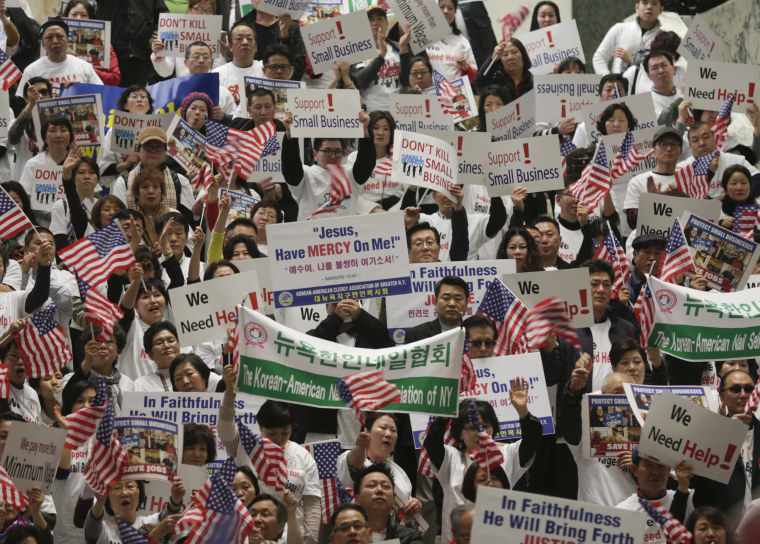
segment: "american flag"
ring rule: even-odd
[[[466,350],[463,355],[461,376],[460,379],[460,392],[462,393],[470,391],[475,388],[476,380],[476,376],[470,353]]]
[[[33,226],[30,220],[12,198],[0,186],[0,239],[12,238],[29,228]]]
[[[115,517],[117,522],[122,544],[156,544],[158,543],[142,533],[133,526],[119,517]]]
[[[96,390],[96,394],[89,406],[84,407],[66,417],[68,425],[65,447],[74,450],[78,448],[83,444],[96,432],[96,421],[104,415],[107,398],[107,386],[104,379],[100,377]]]
[[[74,271],[81,296],[84,303],[84,310],[85,320],[96,325],[100,328],[98,339],[102,342],[107,342],[113,335],[113,331],[114,323],[119,321],[124,315],[123,311],[111,302],[96,289],[94,289],[78,276],[78,272]]]
[[[561,162],[564,177],[567,175],[567,161],[569,154],[576,150],[577,147],[568,136],[564,135],[563,136],[560,144]]]
[[[503,41],[508,41],[514,32],[522,23],[530,12],[530,8],[526,6],[521,6],[517,11],[507,14],[499,19],[498,22],[501,23],[502,29]]]
[[[457,95],[458,93],[455,87],[441,74],[435,70],[433,71],[434,83],[437,97],[445,113],[451,115],[458,116],[459,113],[453,104],[453,100]]]
[[[22,512],[28,510],[29,503],[27,498],[24,493],[19,490],[12,482],[4,468],[0,465],[0,499],[6,503],[14,506],[18,511]]]
[[[238,421],[238,429],[241,443],[250,459],[253,467],[264,484],[273,488],[278,492],[284,491],[287,480],[286,462],[283,449],[272,441],[255,434],[242,423]]]
[[[213,182],[214,178],[211,164],[207,162],[203,164],[197,176],[192,180],[193,189],[196,196],[202,186],[207,192],[210,186]]]
[[[243,131],[232,129],[227,129],[227,144],[218,151],[217,155],[221,164],[227,164],[232,160],[235,165],[235,170],[241,178],[248,179],[253,173],[257,163],[263,155],[265,147],[272,137],[276,137],[276,125],[272,120],[249,131]],[[271,143],[268,148],[272,148]],[[221,165],[217,164],[221,170]]]
[[[576,199],[587,204],[589,213],[593,212],[599,204],[609,193],[611,184],[610,179],[610,174],[604,142],[600,142],[591,161],[584,169],[580,179],[567,188],[574,195]]]
[[[422,474],[429,477],[436,478],[432,464],[423,443],[420,449],[418,468],[418,473]],[[453,437],[450,432],[451,424],[451,420],[449,420],[443,438],[444,445],[449,445],[456,448],[459,444]],[[435,420],[437,416],[430,416],[425,432],[425,436],[429,431],[431,426]]]
[[[114,402],[108,402],[104,411],[103,417],[98,425],[95,437],[96,437],[89,461],[84,471],[84,479],[96,495],[104,496],[121,477],[125,466],[128,462],[129,454],[114,435]]]
[[[489,285],[477,311],[478,314],[487,316],[495,322],[498,332],[494,349],[494,356],[511,355],[529,352],[525,336],[525,322],[528,312],[528,308],[504,285],[500,279],[494,279]]]
[[[388,157],[381,159],[377,161],[374,169],[372,174],[379,175],[391,175],[392,169],[392,146]]]
[[[671,283],[676,283],[677,276],[682,275],[686,272],[696,272],[689,248],[686,243],[679,221],[676,217],[659,263],[659,268],[658,277],[663,281]]]
[[[611,181],[617,179],[640,164],[646,158],[653,154],[653,149],[646,153],[642,153],[637,150],[632,132],[628,129],[613,162],[612,168],[610,172]]]
[[[734,211],[731,230],[750,240],[753,239],[754,229],[758,220],[758,211],[760,207],[756,204],[752,204],[748,205],[737,205]]]
[[[617,298],[617,294],[622,287],[625,286],[631,275],[631,266],[626,256],[625,251],[612,230],[610,228],[608,233],[603,239],[602,245],[594,241],[596,251],[593,257],[604,260],[612,264],[615,274],[615,279],[612,288],[613,294],[613,298]]]
[[[396,385],[390,383],[385,380],[381,371],[374,371],[349,375],[337,380],[338,392],[341,398],[356,414],[362,426],[365,426],[362,410],[376,411],[392,403],[400,403],[402,399],[400,392]]]
[[[69,268],[77,271],[82,279],[91,286],[96,286],[106,281],[112,272],[128,269],[136,263],[133,252],[118,222],[112,221],[109,225],[59,251],[60,257]]]
[[[750,414],[754,413],[760,405],[760,380],[758,380],[753,391],[750,396],[746,404],[745,409],[745,413]]]
[[[632,311],[641,327],[641,333],[640,340],[641,346],[646,346],[654,324],[655,304],[648,283],[644,283]]]
[[[341,453],[340,441],[334,440],[303,445],[315,459],[322,488],[321,510],[322,508],[321,523],[329,524],[335,509],[343,502],[339,495],[337,483],[338,478],[337,471],[337,460]]]
[[[18,80],[22,77],[22,73],[12,61],[8,55],[6,55],[4,51],[0,50],[0,83],[2,83],[2,90],[6,91]]]
[[[540,348],[546,345],[552,331],[557,337],[566,338],[578,351],[582,351],[577,332],[572,328],[571,323],[565,311],[565,303],[557,297],[551,297],[534,306],[528,313],[525,324],[528,338],[528,345],[531,350]]]
[[[8,371],[7,367],[0,362],[0,398],[9,398],[10,392],[10,383]]]
[[[617,81],[613,81],[613,86],[614,84],[613,90],[610,96],[610,100],[614,100],[620,98],[620,95],[618,87],[619,83]]]
[[[64,330],[54,317],[57,307],[55,301],[36,311],[27,321],[25,326],[16,334],[19,349],[25,360],[29,378],[40,378],[54,374],[67,362],[72,359],[72,353]]]
[[[330,200],[321,206],[310,215],[310,217],[323,213],[327,213],[335,211],[345,199],[350,197],[352,193],[351,185],[346,173],[340,165],[333,163],[328,163],[326,168],[330,177]]]
[[[234,160],[235,151],[233,149],[231,153],[226,152],[222,153],[222,149],[226,146],[229,131],[235,129],[231,129],[225,125],[212,119],[207,119],[206,124],[206,133],[207,159],[216,165],[223,177],[228,178],[231,172],[231,164]]]
[[[735,94],[731,94],[721,107],[719,111],[718,116],[714,122],[710,126],[714,136],[717,149],[721,150],[728,135],[727,131],[730,121],[733,104],[736,96]]]
[[[710,164],[718,151],[714,152],[689,162],[687,165],[676,171],[674,175],[677,189],[692,198],[699,199],[703,199],[709,190],[710,184],[708,177]]]
[[[490,435],[486,433],[482,425],[476,408],[475,401],[471,401],[468,412],[468,417],[470,421],[475,427],[478,433],[478,448],[468,453],[476,462],[480,467],[488,471],[493,470],[502,465],[504,461],[503,452]]]
[[[638,497],[639,502],[649,516],[655,520],[662,528],[666,535],[668,544],[691,544],[693,535],[666,509],[647,500],[642,497]]]

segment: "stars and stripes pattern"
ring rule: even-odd
[[[96,437],[90,458],[84,471],[84,479],[96,495],[104,496],[121,477],[129,458],[129,454],[114,435],[114,402],[108,402],[104,411],[103,417],[98,425],[95,436]]]
[[[339,164],[332,163],[328,163],[326,167],[330,178],[330,200],[321,206],[311,214],[309,218],[319,214],[332,212],[336,210],[345,199],[350,197],[352,193],[351,185],[346,173]]]
[[[100,377],[96,390],[96,394],[89,406],[84,407],[71,414],[66,417],[68,425],[65,447],[69,449],[74,450],[81,446],[95,433],[97,420],[103,417],[107,400],[107,392],[108,388],[104,379]]]
[[[758,212],[760,208],[757,204],[752,204],[748,205],[737,205],[734,211],[731,230],[752,241],[754,233],[754,229],[758,221]]]
[[[760,380],[758,380],[745,406],[745,413],[750,414],[754,413],[760,405]]]
[[[470,421],[476,428],[478,435],[478,448],[467,453],[480,467],[488,471],[493,470],[502,465],[504,461],[503,452],[493,439],[484,429],[481,423],[476,407],[475,402],[471,401],[469,406],[468,417]]]
[[[340,397],[357,416],[362,426],[365,426],[362,410],[376,411],[392,403],[400,403],[402,399],[400,392],[396,385],[390,383],[384,379],[382,371],[374,371],[349,375],[336,381]]]
[[[728,136],[727,131],[730,121],[732,108],[735,100],[736,94],[731,94],[721,107],[719,111],[716,120],[709,126],[713,133],[717,150],[721,150]]]
[[[594,240],[595,251],[594,258],[599,258],[612,264],[615,273],[615,277],[612,288],[613,298],[617,298],[620,289],[625,286],[632,274],[630,264],[626,256],[624,249],[612,230],[608,227],[609,231],[600,245]]]
[[[196,177],[192,180],[193,190],[196,195],[200,191],[201,187],[207,191],[213,182],[214,178],[211,164],[207,162],[203,164]]]
[[[0,465],[0,499],[6,503],[14,506],[18,511],[22,512],[28,510],[29,502],[25,494],[18,489],[12,482],[4,468]]]
[[[9,398],[10,394],[10,384],[8,368],[0,362],[0,398]]]
[[[642,497],[638,497],[639,502],[649,516],[655,520],[662,528],[667,538],[668,544],[688,544],[692,542],[693,535],[666,509],[647,500]]]
[[[56,373],[64,364],[72,359],[72,355],[64,329],[55,319],[57,305],[54,301],[33,313],[25,325],[15,336],[17,340],[18,348],[24,358],[28,376],[34,378],[40,378]]]
[[[465,345],[465,353],[463,354],[461,375],[460,378],[460,392],[463,393],[471,391],[475,388],[476,378],[474,367],[468,348]]]
[[[4,239],[13,238],[33,226],[30,220],[13,199],[9,196],[5,190],[0,187],[0,239]]]
[[[213,161],[221,170],[233,161],[235,171],[242,179],[248,179],[253,173],[258,162],[263,155],[264,149],[272,137],[276,137],[276,126],[272,120],[249,131],[242,131],[234,129],[227,129],[226,138],[226,145],[211,152],[215,159]],[[273,148],[270,143],[269,149]]]
[[[539,349],[547,344],[550,334],[554,333],[558,337],[565,338],[580,352],[581,348],[577,333],[571,324],[565,310],[565,303],[557,297],[550,297],[534,306],[528,313],[526,320],[526,330],[528,338],[529,349]]]
[[[641,331],[640,342],[642,347],[646,346],[653,327],[655,316],[655,303],[647,282],[642,287],[632,311],[641,327]]]
[[[321,516],[321,523],[325,524],[329,524],[333,513],[342,502],[338,489],[337,460],[341,453],[340,441],[334,440],[303,445],[309,451],[315,460],[322,489],[321,507],[322,511]]]
[[[418,468],[418,473],[422,474],[429,477],[437,478],[428,454],[423,443],[420,449]],[[453,437],[450,432],[451,424],[451,420],[449,420],[444,435],[443,441],[444,445],[449,445],[456,448],[460,445]],[[431,426],[435,420],[437,416],[430,416],[425,432],[425,436],[429,431]]]
[[[609,193],[611,184],[610,179],[610,174],[604,142],[600,142],[590,163],[585,167],[579,180],[569,186],[568,189],[578,201],[586,203],[588,206],[589,213],[593,212],[599,204]]]
[[[0,84],[2,84],[2,90],[6,91],[17,81],[22,77],[22,73],[5,52],[5,51],[0,50]]]
[[[59,255],[68,268],[77,271],[82,279],[88,284],[93,287],[105,282],[112,273],[119,270],[126,270],[136,263],[133,252],[118,222],[112,221],[109,225],[59,251]]]
[[[119,517],[116,517],[118,528],[121,538],[122,544],[156,544],[158,543],[142,533],[130,524]]]
[[[510,355],[526,353],[528,348],[525,336],[525,322],[529,309],[497,278],[490,283],[478,309],[477,313],[488,317],[494,321],[497,327],[497,336],[494,348],[494,356]]]
[[[687,195],[691,198],[699,199],[703,199],[709,190],[710,184],[708,177],[710,172],[709,168],[711,162],[716,155],[717,151],[691,161],[686,165],[674,173],[675,178],[676,188]]]
[[[687,272],[697,273],[688,247],[681,228],[679,220],[675,219],[672,227],[660,261],[658,276],[662,281],[676,283],[677,277]]]
[[[223,177],[228,178],[231,173],[231,165],[234,159],[234,150],[230,153],[221,153],[227,142],[228,134],[231,129],[225,125],[212,119],[207,119],[206,124],[206,153],[207,159],[216,165]]]
[[[99,327],[98,339],[102,342],[107,342],[113,335],[113,331],[114,323],[119,321],[124,315],[123,311],[111,302],[97,289],[93,288],[80,278],[75,270],[75,274],[84,308],[85,321],[92,323]]]
[[[577,147],[567,135],[563,135],[560,145],[561,163],[562,168],[564,176],[567,176],[567,162],[569,154],[576,150]]]
[[[449,114],[457,117],[459,113],[452,103],[453,99],[458,95],[456,88],[441,74],[437,71],[433,69],[433,75],[436,94],[445,114]]]
[[[635,145],[634,137],[630,129],[628,129],[613,162],[610,172],[610,179],[614,180],[619,178],[626,173],[632,170],[648,157],[652,155],[655,149],[653,149],[646,153],[639,152]]]
[[[392,171],[392,157],[386,157],[376,162],[375,168],[372,173],[376,175],[390,175]]]
[[[273,488],[278,492],[283,492],[287,481],[286,462],[283,449],[273,442],[254,433],[242,423],[238,421],[238,430],[241,443],[250,459],[253,467],[262,482],[266,485]]]

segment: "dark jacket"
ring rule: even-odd
[[[498,42],[493,30],[492,22],[483,1],[475,1],[474,2],[460,3],[458,7],[464,17],[467,33],[478,67],[488,62]]]
[[[506,87],[516,99],[533,89],[533,76],[529,71],[525,73],[521,82],[516,86],[513,80],[505,71],[499,59],[496,59],[493,63],[489,60],[482,65],[473,83],[473,87],[480,90],[490,85],[500,85]]]
[[[151,54],[150,41],[155,32],[157,32],[159,14],[169,12],[163,0],[97,0],[96,13],[96,19],[112,21],[111,43],[121,64],[124,59],[134,58],[148,62]],[[151,66],[146,63],[146,70]]]
[[[439,320],[437,319],[418,325],[407,330],[405,334],[404,344],[408,344],[427,338],[434,336],[442,332],[441,326]]]
[[[304,42],[300,32],[300,27],[298,21],[293,21],[288,29],[289,37],[285,39],[281,38],[279,22],[277,21],[272,25],[267,27],[256,23],[256,10],[253,10],[240,19],[254,29],[256,40],[257,49],[254,59],[264,61],[263,56],[269,46],[275,43],[282,44],[288,48],[293,58],[294,71],[290,79],[294,81],[300,81],[305,71],[306,65],[306,50]]]

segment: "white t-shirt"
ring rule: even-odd
[[[10,394],[8,400],[10,405],[11,411],[23,417],[25,421],[34,423],[41,424],[41,406],[36,391],[25,381],[23,387],[19,388],[15,386],[11,383],[9,388]]]
[[[299,207],[298,220],[302,221],[307,219],[313,212],[330,200],[330,192],[331,182],[329,172],[317,164],[310,166],[303,165],[303,177],[297,186],[290,185],[291,192]],[[357,214],[357,199],[353,195],[361,195],[361,187],[355,180],[353,174],[353,166],[341,165],[351,186],[352,196],[346,199],[334,211],[318,214],[315,219],[322,219]]]
[[[258,77],[264,77],[262,61],[254,60],[251,66],[242,68],[234,65],[233,62],[229,62],[213,70],[213,72],[219,73],[219,80],[220,86],[228,90],[236,104],[240,103],[241,99],[245,99],[244,84],[243,76]]]
[[[485,232],[490,216],[485,214],[467,214],[468,225],[469,249],[467,260],[476,260],[479,248],[489,239]],[[449,253],[450,249],[452,231],[451,220],[446,218],[440,212],[431,215],[425,214],[420,214],[419,222],[427,222],[438,230],[440,237],[440,246],[439,261],[444,262],[450,261]]]
[[[374,203],[378,203],[385,198],[396,196],[402,198],[407,186],[393,181],[390,175],[380,175],[372,173],[364,185],[360,186],[360,196]],[[352,169],[357,157],[357,152],[355,151],[347,156],[345,166]],[[381,160],[389,156],[378,158],[376,164]],[[369,108],[368,111],[374,111]]]
[[[27,291],[15,291],[11,292],[0,292],[0,337],[9,329],[12,322],[25,316],[26,315],[25,308],[26,299],[27,295]]]
[[[75,241],[73,226],[70,221],[70,214],[68,208],[68,200],[60,199],[54,203],[51,215],[50,229],[54,235],[61,234],[66,234],[72,242]],[[91,214],[92,210],[97,199],[85,199],[82,203],[86,208],[87,212]],[[84,234],[85,237],[96,232],[92,225],[88,224]]]
[[[36,170],[57,170],[59,166],[47,151],[43,151],[28,160],[23,170],[20,174],[19,182],[25,190],[31,201],[31,206],[40,223],[44,226],[50,225],[51,211],[41,211],[38,206],[34,192],[35,174]],[[56,197],[64,198],[62,193]]]
[[[644,541],[648,544],[664,544],[668,541],[666,535],[659,524],[647,514],[644,535]],[[638,499],[638,495],[634,492],[631,496],[616,505],[615,508],[638,512],[646,512]],[[668,490],[663,498],[657,501],[651,501],[654,505],[663,507],[668,511],[675,495],[675,490]],[[693,501],[693,490],[690,489],[686,512],[686,518],[694,510]]]
[[[390,105],[389,94],[397,92],[400,87],[400,57],[398,52],[391,47],[388,47],[384,63],[378,72],[376,77],[369,86],[360,90],[361,97],[365,104],[367,112],[378,111],[389,111]],[[356,65],[358,68],[362,68],[374,61],[374,57],[372,60],[362,62]]]
[[[623,206],[623,210],[634,209],[638,209],[639,205],[640,195],[647,192],[647,180],[651,175],[658,190],[662,191],[675,181],[674,175],[668,175],[658,174],[654,172],[646,172],[633,177],[629,182]]]
[[[567,444],[577,465],[578,477],[578,500],[597,504],[610,505],[619,503],[636,491],[637,484],[629,469],[620,469],[616,466],[617,458],[587,458],[582,455],[582,442],[577,445]]]
[[[143,344],[143,337],[148,325],[141,320],[136,314],[135,317],[127,333],[127,340],[124,348],[119,356],[117,367],[122,375],[129,377],[134,381],[143,376],[147,376],[155,371],[155,364],[144,349]]]
[[[53,62],[46,56],[41,57],[29,65],[23,72],[16,95],[23,98],[23,89],[27,81],[33,77],[43,77],[51,83],[53,98],[58,96],[61,83],[72,83],[76,82],[103,85],[103,82],[89,63],[71,55],[67,55],[66,60],[59,62]]]
[[[581,247],[583,240],[583,234],[582,229],[572,230],[567,228],[559,221],[560,228],[559,233],[561,237],[561,242],[558,251],[558,257],[569,263],[575,260]]]
[[[122,544],[122,540],[119,532],[117,523],[114,517],[105,515],[102,524],[103,529],[98,539],[96,544]],[[145,516],[137,516],[135,522],[132,526],[138,530],[145,525],[156,526],[159,522],[160,513],[156,513]]]
[[[462,205],[467,211],[468,217],[474,214],[490,214],[491,200],[484,185],[468,184],[463,186],[464,194]],[[510,217],[512,216],[514,209],[514,204],[509,196],[500,197],[504,203],[508,218],[501,230],[492,238],[484,242],[478,250],[478,259],[483,260],[487,260],[496,259],[498,248],[502,241],[504,235],[508,229]]]
[[[62,480],[54,479],[51,490],[51,494],[57,511],[57,520],[54,532],[56,544],[80,544],[85,541],[83,528],[77,528],[74,524],[74,513],[77,501],[85,485],[83,474],[89,458],[89,447],[91,442],[88,442],[71,452],[71,467],[67,478]]]
[[[596,323],[590,327],[593,343],[593,372],[592,389],[595,391],[602,389],[602,383],[605,378],[613,372],[610,361],[609,354],[611,343],[609,337],[609,332],[611,327],[611,323],[608,317],[603,323]]]
[[[464,76],[456,63],[458,57],[464,57],[471,68],[477,69],[477,65],[472,48],[468,40],[461,34],[457,35],[452,33],[441,40],[433,44],[427,48],[427,54],[433,69],[441,74],[446,80],[451,81]]]
[[[653,87],[650,94],[651,94],[654,106],[655,116],[657,119],[663,111],[669,108],[671,104],[683,96],[676,86],[674,93],[668,95],[659,93]]]

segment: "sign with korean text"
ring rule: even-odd
[[[584,458],[616,458],[621,452],[630,451],[638,444],[641,434],[641,427],[638,420],[635,416],[625,395],[616,395],[588,394],[583,396],[582,403],[582,419],[583,423],[582,450]]]
[[[396,129],[415,133],[435,130],[440,131],[450,131],[454,129],[453,117],[444,113],[440,103],[435,96],[412,94],[398,94],[394,93],[389,95],[390,109],[396,124]]]
[[[211,48],[212,56],[221,56],[221,50],[218,42],[222,31],[222,15],[205,15],[170,13],[160,13],[158,24],[158,39],[162,41],[164,47],[159,55],[163,56],[184,58],[186,49],[195,41],[203,41]]]
[[[577,123],[582,122],[582,109],[598,101],[600,75],[594,74],[547,74],[534,76],[536,120],[540,122],[557,122],[569,118],[574,118]]]
[[[293,137],[311,137],[362,138],[364,134],[364,129],[358,118],[361,105],[359,92],[355,90],[313,89],[292,89],[287,92],[290,110],[293,115],[293,123],[291,127],[291,133]]]
[[[533,74],[545,74],[553,72],[556,64],[567,58],[578,57],[585,63],[585,58],[575,19],[570,21],[559,23],[521,35],[518,37],[525,47],[532,64],[530,69]]]
[[[107,135],[111,140],[111,151],[118,153],[129,154],[133,153],[137,151],[137,139],[141,130],[146,127],[153,126],[158,127],[167,132],[176,114],[175,113],[151,114],[145,115],[132,113],[124,111],[114,111],[113,116],[113,124]]]
[[[484,166],[485,182],[488,194],[492,198],[511,194],[517,187],[524,187],[529,193],[564,188],[559,143],[555,134],[546,136],[532,137],[515,140],[492,142],[488,144]]]
[[[637,227],[639,235],[652,234],[659,234],[667,238],[676,218],[680,218],[684,212],[688,211],[709,221],[717,221],[720,215],[721,203],[717,200],[682,198],[650,193],[641,193],[639,202]]]
[[[2,457],[2,465],[13,483],[23,494],[33,487],[39,486],[44,494],[49,494],[55,477],[66,437],[66,430],[20,421],[13,421],[10,427]]]
[[[352,64],[375,57],[377,53],[375,42],[370,29],[368,18],[366,12],[355,12],[333,18],[320,22],[301,27],[301,32],[308,56],[315,74],[331,74],[334,60],[341,60]]]
[[[456,201],[450,192],[451,186],[457,182],[458,169],[456,152],[453,146],[447,142],[434,137],[404,131],[396,130],[394,136],[394,147],[391,178],[396,182],[430,189],[441,193],[451,200]]]
[[[412,34],[409,46],[413,54],[420,54],[430,45],[439,41],[450,33],[451,29],[437,3],[433,0],[388,0],[388,4],[399,21],[399,29],[403,31],[408,23],[411,27]]]
[[[486,114],[486,131],[497,140],[514,140],[532,135],[536,122],[536,93],[534,89],[506,105],[492,112]]]
[[[677,50],[677,52],[690,62],[693,60],[699,61],[706,60],[711,60],[718,61],[722,60],[722,51],[719,38],[713,31],[704,19],[700,14],[695,14],[687,32],[683,38]]]
[[[755,103],[760,76],[760,66],[752,65],[710,61],[695,61],[690,62],[686,78],[685,99],[692,101],[692,108],[705,110],[718,111],[731,94],[736,94],[732,110],[735,113],[746,113],[749,103]]]

